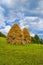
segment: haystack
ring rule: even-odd
[[[27,28],[25,28],[23,29],[24,39],[24,43],[31,43],[31,37],[29,32]]]
[[[22,31],[18,25],[19,24],[14,24],[7,35],[7,42],[13,44],[23,44],[24,36]]]

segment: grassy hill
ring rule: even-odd
[[[17,45],[7,44],[6,39],[1,37],[0,38],[0,65],[43,65],[43,45],[39,44],[35,44],[21,45]]]

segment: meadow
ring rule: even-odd
[[[0,37],[0,65],[43,65],[43,45],[39,44],[34,44],[30,43],[32,44],[19,45],[8,44],[6,41],[6,39],[2,37]]]

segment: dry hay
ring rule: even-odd
[[[23,31],[21,30],[18,24],[14,24],[11,28],[7,35],[7,42],[13,44],[24,44],[32,42],[31,41],[31,39],[30,34],[26,28],[23,29]]]

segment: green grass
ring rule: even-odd
[[[5,38],[0,38],[0,65],[43,65],[43,45],[39,44],[33,44],[21,45],[17,45],[7,44],[7,43]]]

